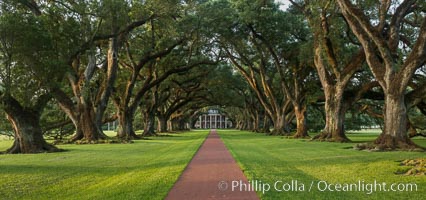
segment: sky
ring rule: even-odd
[[[279,7],[283,10],[286,10],[288,7],[290,3],[288,0],[274,0],[278,3],[282,5]]]

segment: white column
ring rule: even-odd
[[[207,127],[207,115],[204,115],[204,129],[208,128]]]
[[[227,129],[227,117],[225,117],[225,129]]]
[[[209,124],[210,122],[210,127],[208,128],[212,129],[212,115],[209,115],[209,119],[210,121]]]
[[[202,118],[200,114],[199,119],[199,121],[198,126],[199,124],[199,129],[202,129]]]
[[[219,123],[220,125],[220,119],[218,122],[218,118],[219,114],[217,114],[215,118],[216,120],[216,128],[220,128]]]

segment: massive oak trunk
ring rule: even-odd
[[[395,148],[404,149],[409,149],[418,147],[407,135],[407,114],[406,107],[403,94],[387,94],[385,97],[384,122],[384,128],[383,132],[374,142],[378,147],[380,149],[397,149]]]
[[[168,131],[167,120],[167,118],[166,117],[161,115],[157,115],[158,121],[158,132],[163,133]]]
[[[237,120],[237,122],[235,128],[235,129],[240,130],[242,130],[242,120]]]
[[[111,94],[112,96],[113,88],[114,84],[116,80],[118,68],[118,43],[117,38],[111,38],[109,42],[109,48],[107,56],[107,65],[106,78],[103,83],[102,86],[103,91],[99,94],[100,98],[96,105],[95,122],[96,127],[101,128],[103,124],[103,119]],[[114,28],[113,29],[112,34],[115,34],[117,30],[116,29],[115,24],[113,24]]]
[[[15,133],[15,140],[12,147],[5,152],[9,153],[33,153],[52,152],[56,152],[60,151],[58,148],[51,144],[49,144],[44,140],[41,128],[35,116],[26,115],[23,113],[25,115],[17,115],[13,116],[9,115],[7,117],[11,124]]]
[[[144,126],[144,131],[142,135],[145,136],[153,136],[158,135],[155,132],[155,113],[152,111],[148,111],[145,113]],[[166,125],[167,127],[167,124]]]
[[[307,73],[303,70],[298,69],[293,71],[294,76],[292,80],[293,84],[293,87],[290,87],[290,81],[286,75],[285,68],[289,68],[289,66],[284,66],[281,61],[284,57],[280,58],[280,52],[271,45],[267,39],[257,32],[253,26],[249,25],[249,27],[254,37],[260,41],[253,40],[258,49],[260,44],[265,45],[266,49],[271,55],[274,62],[274,65],[278,73],[280,80],[281,90],[284,95],[286,99],[285,103],[282,105],[281,109],[276,109],[281,107],[276,105],[278,105],[276,100],[272,101],[275,106],[275,112],[267,111],[272,117],[276,113],[277,118],[271,120],[275,121],[274,123],[274,131],[271,133],[280,135],[284,134],[288,134],[289,130],[288,124],[290,120],[287,121],[285,116],[281,118],[282,113],[287,113],[287,107],[290,105],[287,103],[291,102],[296,109],[297,106],[297,121],[297,128],[298,132],[295,136],[295,138],[308,137],[306,126],[306,122],[305,117],[306,109],[302,110],[301,104],[304,100],[304,94],[303,81],[309,73]],[[303,64],[299,66],[290,66],[295,68],[295,69],[304,67]],[[260,69],[261,74],[263,74],[264,69]],[[262,84],[265,84],[264,79]],[[289,115],[288,118],[292,118]],[[265,90],[268,91],[269,89]]]
[[[183,118],[175,118],[170,121],[171,129],[171,130],[176,131],[183,131],[188,130],[188,127],[186,125],[186,120]]]
[[[260,131],[259,126],[259,115],[257,111],[252,111],[254,112],[249,112],[250,114],[251,121],[252,125],[251,123],[251,129],[252,127],[251,131],[255,132],[259,132]]]
[[[325,127],[321,134],[317,135],[313,139],[317,140],[321,140],[337,142],[346,142],[351,141],[345,136],[344,122],[346,109],[343,104],[343,89],[330,86],[324,90],[325,95],[326,99],[325,102],[325,106],[326,122]]]
[[[289,133],[288,126],[288,122],[287,122],[285,114],[277,114],[273,119],[273,129],[270,135],[288,135]]]
[[[263,123],[262,132],[269,134],[270,132],[270,121],[269,117],[265,112],[263,118]]]
[[[7,115],[7,118],[11,124],[15,134],[15,140],[12,147],[7,150],[6,153],[32,153],[53,152],[57,152],[61,150],[53,145],[47,143],[43,137],[42,130],[40,124],[40,113],[31,109],[25,108],[20,105],[15,99],[9,97],[3,102],[4,109]]]
[[[407,135],[407,112],[404,97],[408,86],[416,70],[424,66],[426,59],[426,18],[422,17],[420,21],[413,24],[406,19],[412,13],[421,8],[415,1],[406,1],[392,5],[394,12],[389,12],[391,5],[389,1],[381,1],[378,7],[381,14],[378,19],[371,20],[366,16],[361,7],[354,5],[350,0],[338,0],[337,2],[352,31],[362,44],[366,55],[368,65],[374,76],[380,84],[383,90],[385,97],[384,120],[384,131],[374,142],[375,146],[381,149],[411,149],[419,147],[411,141]],[[421,26],[416,35],[413,41],[404,41],[407,37],[401,29],[407,25]],[[401,44],[407,45],[410,52],[402,51],[400,48]],[[378,25],[372,25],[372,21]]]
[[[121,139],[128,140],[137,139],[139,138],[136,134],[133,127],[134,117],[134,113],[131,111],[124,109],[122,110],[120,110],[118,116],[119,125],[118,126],[117,137]]]
[[[346,110],[343,106],[343,93],[352,77],[358,69],[360,69],[365,60],[365,55],[361,47],[351,55],[347,54],[350,49],[344,49],[346,45],[353,42],[347,40],[347,36],[335,35],[334,29],[339,27],[338,23],[335,18],[338,14],[328,6],[320,5],[316,7],[317,4],[312,4],[312,9],[316,9],[315,13],[305,11],[305,14],[314,33],[314,64],[318,74],[324,93],[326,99],[325,103],[326,123],[325,127],[322,133],[312,139],[341,142],[345,142],[350,140],[345,136],[344,127],[344,119]]]
[[[306,119],[306,106],[295,106],[294,109],[296,117],[297,129],[297,130],[296,134],[292,137],[297,138],[305,138],[309,137],[308,132],[307,124]]]
[[[285,115],[286,111],[288,111],[290,103],[289,99],[279,99],[277,94],[272,92],[274,91],[271,83],[267,81],[266,72],[266,65],[259,65],[259,68],[256,68],[254,64],[244,59],[239,62],[232,54],[229,50],[226,50],[229,57],[234,65],[240,72],[255,93],[258,100],[265,110],[270,117],[273,124],[273,130],[269,135],[287,135],[289,131],[288,128],[288,123],[286,120]],[[237,46],[234,50],[244,58],[244,53],[240,53]],[[244,68],[243,66],[248,66],[249,69]]]
[[[120,111],[120,126],[124,127],[122,134],[119,135],[119,137],[137,138],[133,130],[133,116],[137,109],[141,104],[145,96],[152,88],[157,86],[167,79],[170,75],[187,71],[201,63],[198,63],[179,68],[174,68],[167,71],[160,75],[158,75],[154,68],[155,64],[152,61],[158,58],[168,55],[175,47],[184,42],[184,38],[173,43],[168,47],[154,52],[150,52],[142,56],[138,62],[132,62],[125,65],[133,69],[125,88],[124,93],[118,95],[119,97],[115,99],[116,105]],[[143,136],[155,135],[155,114],[153,111],[149,111],[145,117],[145,126]],[[147,66],[149,72],[141,84],[143,86],[137,90],[135,89],[140,75],[141,70]],[[129,57],[129,60],[133,60],[129,47],[127,44],[127,53]],[[124,116],[128,113],[133,115],[132,117],[128,116]],[[156,105],[154,105],[152,110],[156,110]],[[155,104],[155,100],[151,103]]]
[[[79,104],[78,107],[78,113],[76,117],[77,119],[73,120],[74,124],[76,128],[76,134],[72,137],[71,141],[81,140],[94,141],[107,138],[107,136],[102,132],[101,127],[98,127],[95,121],[96,120],[95,113],[93,109],[93,105],[92,107],[90,103],[88,104]]]

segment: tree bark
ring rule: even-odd
[[[173,132],[174,131],[183,131],[187,130],[186,123],[186,121],[182,118],[175,118],[170,122],[171,124]]]
[[[11,148],[6,151],[6,153],[16,154],[14,153],[34,153],[53,152],[57,152],[62,151],[52,144],[48,144],[43,137],[42,130],[40,124],[40,113],[31,109],[25,108],[20,105],[18,101],[17,101],[11,97],[7,97],[3,102],[4,109],[6,113],[8,119],[12,126],[15,133],[15,140]]]
[[[359,68],[360,69],[365,60],[365,55],[362,47],[351,55],[344,55],[348,52],[345,51],[343,46],[352,42],[343,37],[334,34],[332,29],[339,28],[338,22],[334,19],[338,19],[337,9],[331,9],[330,4],[317,4],[313,1],[300,7],[307,17],[309,24],[313,32],[314,40],[314,64],[326,97],[325,107],[326,119],[326,124],[322,133],[314,137],[313,139],[330,141],[345,142],[349,141],[344,132],[344,119],[346,109],[343,108],[343,93],[351,78]],[[298,5],[292,1],[293,5]]]
[[[265,112],[263,118],[263,123],[262,132],[265,133],[269,134],[270,132],[270,121],[269,117]]]
[[[298,107],[300,113],[301,112],[300,108],[301,108],[300,104],[304,101],[304,90],[303,86],[302,88],[303,82],[299,80],[304,80],[309,73],[304,73],[303,70],[294,70],[293,73],[294,76],[292,81],[293,83],[293,88],[290,87],[290,80],[286,77],[284,69],[288,66],[283,66],[278,52],[262,35],[257,32],[253,26],[249,25],[250,30],[255,38],[259,39],[260,43],[253,40],[255,44],[258,44],[256,48],[263,49],[258,45],[261,43],[266,46],[267,51],[271,54],[274,64],[279,75],[281,88],[282,92],[287,99],[286,102],[290,101],[293,105],[293,107]],[[305,113],[303,116],[299,115],[301,121],[297,123],[298,126],[301,125],[302,127],[297,127],[298,130],[303,131],[298,134],[294,135],[297,137],[307,137],[307,131],[302,130],[306,128],[306,121],[303,122]],[[285,124],[284,131],[288,133],[288,120],[284,122]],[[285,108],[289,105],[286,103],[284,103],[282,113],[287,113]],[[294,68],[301,68],[304,66],[298,66]],[[278,131],[279,134],[282,134],[281,131]],[[303,112],[306,112],[306,108],[305,110]],[[262,68],[260,71],[262,72]],[[281,119],[277,119],[278,121]]]
[[[78,110],[77,119],[73,121],[76,128],[76,133],[72,138],[71,140],[74,141],[81,140],[94,141],[107,138],[107,136],[102,132],[101,127],[98,127],[95,121],[96,119],[94,110],[90,103],[89,104],[89,105],[82,103],[78,105]]]
[[[382,150],[407,149],[420,148],[407,136],[407,113],[403,94],[396,94],[392,95],[388,94],[385,97],[384,122],[384,128],[383,132],[373,143],[378,146],[376,147]]]
[[[168,131],[167,126],[168,128],[167,124],[167,120],[165,116],[157,115],[158,121],[158,132],[163,133]]]
[[[306,118],[306,106],[295,106],[294,109],[296,117],[297,129],[296,134],[292,137],[297,138],[309,138],[307,125]]]
[[[286,119],[286,115],[284,114],[277,114],[273,119],[273,130],[268,134],[271,135],[287,135],[289,134],[288,127],[288,123]]]
[[[329,86],[324,89],[325,97],[326,98],[325,102],[325,106],[326,122],[325,127],[321,134],[318,135],[313,138],[315,140],[325,141],[340,142],[349,142],[350,140],[345,136],[344,121],[345,117],[346,109],[343,104],[343,88],[339,88],[338,86]]]
[[[95,110],[93,103],[88,96],[89,96],[88,92],[90,89],[83,86],[76,82],[75,78],[70,75],[68,77],[70,83],[72,87],[74,96],[77,101],[78,102],[74,102],[65,92],[58,88],[51,88],[51,92],[54,97],[57,101],[60,107],[71,120],[76,128],[76,134],[72,137],[72,141],[81,140],[93,141],[108,138],[102,131],[101,127],[102,123],[101,122],[97,123],[96,115]]]
[[[101,92],[99,101],[97,103],[95,115],[95,119],[96,127],[102,127],[103,123],[103,119],[108,103],[109,100],[112,94],[114,84],[116,80],[118,68],[118,39],[114,37],[110,39],[109,44],[109,48],[107,58],[107,63],[106,78],[103,83],[102,85],[103,91]],[[115,34],[117,31],[116,24],[113,24],[113,29],[112,34]]]
[[[139,139],[139,136],[137,136],[134,130],[133,125],[134,117],[134,113],[128,110],[124,109],[121,111],[119,111],[118,118],[119,124],[118,126],[117,137],[121,139],[126,140]]]
[[[251,131],[255,132],[259,132],[260,131],[259,128],[259,115],[257,111],[253,110],[253,111],[248,113],[250,113],[251,123],[252,121],[251,126]]]
[[[34,118],[34,116],[24,115],[16,116],[18,115],[12,116],[8,115],[7,117],[11,124],[15,133],[15,140],[11,148],[6,151],[6,153],[16,154],[17,153],[36,153],[53,152],[57,152],[62,151],[50,143],[49,144],[44,140],[40,125],[37,123],[37,119]]]
[[[145,122],[144,131],[142,135],[142,136],[146,137],[151,136],[156,136],[157,134],[155,132],[155,113],[152,111],[147,111],[145,114]]]
[[[235,51],[243,58],[239,63],[236,57],[227,49],[225,49],[232,63],[239,71],[253,90],[255,92],[256,96],[260,103],[271,118],[274,128],[270,135],[284,135],[288,134],[288,124],[285,118],[285,110],[286,112],[290,103],[288,99],[280,102],[277,98],[277,94],[273,94],[273,89],[271,83],[268,82],[265,72],[266,70],[264,65],[260,65],[259,68],[253,67],[255,66],[252,61],[247,60],[243,53],[239,51],[238,47],[235,47]],[[249,69],[244,68],[243,66],[248,66]]]
[[[237,120],[237,122],[235,126],[235,129],[240,130],[242,130],[242,120]]]
[[[377,26],[373,26],[370,19],[366,16],[362,9],[356,6],[350,0],[338,0],[337,2],[352,31],[362,44],[366,55],[368,65],[374,76],[380,84],[383,90],[385,97],[384,120],[384,128],[383,132],[374,142],[374,148],[385,149],[402,149],[402,150],[419,148],[407,136],[407,114],[404,96],[408,86],[416,70],[424,66],[426,59],[426,18],[423,18],[419,24],[421,27],[415,40],[409,48],[411,52],[406,52],[400,51],[399,45],[402,41],[403,34],[400,30],[406,22],[404,18],[421,7],[417,6],[415,1],[405,1],[395,5],[395,12],[390,15],[384,15],[380,18]],[[383,6],[384,2],[380,2],[380,12],[384,13],[388,13],[389,7]]]

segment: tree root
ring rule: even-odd
[[[351,140],[345,136],[338,136],[334,135],[334,136],[330,133],[323,132],[320,134],[315,136],[310,140],[315,141],[320,141],[333,142],[337,142],[344,143],[351,142]]]
[[[416,133],[414,134],[410,134],[409,136],[410,138],[419,137],[426,137],[426,133]]]
[[[417,145],[411,140],[407,137],[403,138],[396,138],[386,134],[381,134],[376,140],[371,143],[368,143],[358,144],[353,148],[357,150],[378,151],[392,151],[396,150],[407,151],[417,151],[421,152],[426,151],[426,149]]]
[[[292,138],[297,139],[310,139],[311,137],[305,132],[306,133],[301,132],[303,133],[299,133],[295,132],[297,133],[293,135]]]
[[[267,135],[272,136],[291,136],[291,133],[289,132],[284,131],[286,130],[274,130],[276,129],[272,130],[269,134],[268,132]]]
[[[295,139],[311,139],[313,138],[308,135],[304,136],[300,135],[293,135],[292,138]]]
[[[39,145],[33,145],[28,148],[21,148],[19,142],[15,141],[12,147],[6,150],[4,153],[9,154],[21,154],[19,153],[26,154],[47,153],[60,152],[65,151],[53,145],[46,142],[43,143],[45,144]]]
[[[425,158],[422,158],[418,159],[408,159],[401,162],[399,165],[409,167],[407,168],[398,170],[398,171],[394,173],[397,174],[409,176],[425,176],[426,174],[426,160]]]
[[[142,133],[141,137],[139,138],[142,139],[143,137],[147,137],[158,136],[158,134],[154,132],[152,132],[144,133],[146,132]]]

